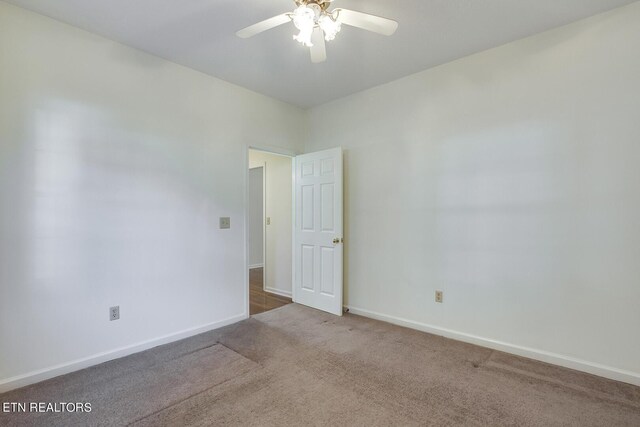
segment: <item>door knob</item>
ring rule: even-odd
[[[334,238],[333,240],[333,244],[337,244],[345,242],[343,238]]]

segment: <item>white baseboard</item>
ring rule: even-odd
[[[262,263],[258,264],[249,265],[249,269],[259,268],[263,268],[264,264]]]
[[[264,290],[267,292],[271,293],[285,297],[290,298],[292,298],[292,294],[290,291],[286,291],[273,288],[269,287],[265,287]]]
[[[541,350],[520,346],[460,332],[401,318],[354,307],[348,306],[350,313],[398,325],[444,337],[477,345],[536,360],[580,371],[618,381],[640,386],[640,374],[566,356]]]
[[[152,339],[135,344],[104,352],[76,360],[5,379],[0,380],[0,393],[4,393],[11,390],[19,388],[69,373],[145,350],[161,345],[176,341],[216,329],[235,323],[248,318],[248,314],[244,313],[223,320]]]

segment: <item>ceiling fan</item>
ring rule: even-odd
[[[311,60],[315,63],[326,61],[326,53],[325,40],[330,41],[334,39],[343,24],[363,29],[387,36],[392,35],[398,27],[398,23],[390,19],[351,10],[338,8],[329,11],[329,6],[335,0],[293,0],[297,6],[293,12],[281,14],[245,28],[235,33],[242,38],[247,38],[292,21],[300,33],[293,36],[293,39],[310,48]]]

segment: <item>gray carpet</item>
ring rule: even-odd
[[[1,395],[0,402],[40,402],[83,401],[93,403],[91,414],[0,414],[0,425],[133,425],[137,426],[286,425],[435,425],[640,426],[640,388],[352,315],[339,318],[294,304],[253,317],[234,325]]]

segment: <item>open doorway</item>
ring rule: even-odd
[[[292,302],[292,182],[292,157],[258,150],[249,149],[248,218],[249,296],[249,306],[250,316],[277,308]]]

